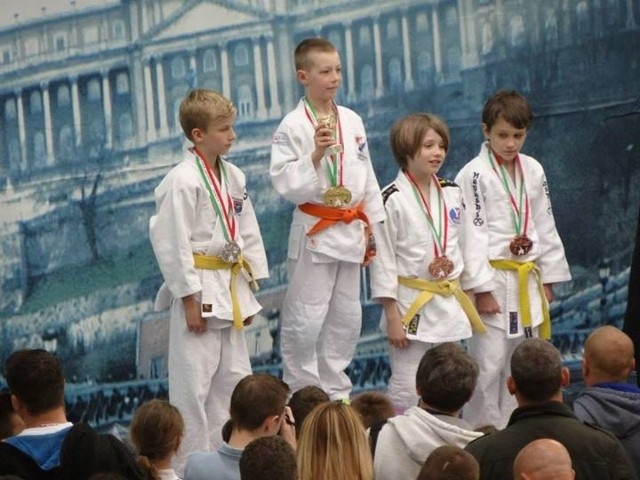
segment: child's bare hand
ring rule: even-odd
[[[315,130],[314,139],[315,149],[312,155],[312,161],[317,165],[322,159],[324,155],[326,148],[334,144],[335,140],[331,129],[323,125],[318,125]]]
[[[195,295],[191,295],[182,299],[185,311],[185,318],[189,332],[199,334],[204,333],[207,329],[205,320],[202,316],[200,303]]]
[[[409,347],[409,342],[407,338],[406,332],[402,323],[402,317],[396,303],[394,302],[385,309],[385,313],[387,318],[387,332],[389,344],[397,348],[402,349]]]
[[[252,315],[244,319],[243,324],[245,326],[249,326],[251,325],[254,318],[254,316]]]
[[[547,299],[548,303],[550,303],[555,299],[555,295],[553,289],[553,285],[551,284],[544,284],[543,286],[546,299]]]
[[[483,314],[496,314],[501,313],[500,306],[491,292],[482,292],[475,295],[476,302],[476,306],[478,313]]]

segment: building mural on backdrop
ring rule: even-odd
[[[640,3],[633,0],[388,0],[373,2],[359,0],[43,0],[34,15],[4,0],[0,34],[0,361],[18,347],[43,347],[61,356],[68,376],[69,417],[101,425],[127,419],[135,405],[148,397],[166,395],[167,312],[153,312],[153,299],[161,280],[148,240],[147,225],[153,210],[153,189],[180,157],[184,145],[176,114],[180,100],[193,87],[214,88],[233,100],[238,109],[237,141],[228,158],[245,170],[268,252],[271,278],[262,284],[260,297],[265,309],[246,332],[255,370],[279,373],[278,335],[279,307],[287,280],[285,263],[290,206],[278,197],[267,176],[271,136],[283,114],[293,107],[301,93],[295,81],[292,52],[298,41],[309,36],[325,36],[340,49],[344,81],[338,101],[361,113],[367,127],[374,165],[381,187],[392,179],[397,168],[387,146],[388,130],[395,119],[413,110],[430,111],[443,116],[452,130],[452,148],[441,174],[450,177],[477,152],[481,141],[480,112],[486,97],[499,88],[516,88],[529,97],[536,117],[524,151],[538,158],[547,171],[558,226],[575,279],[558,287],[558,299],[552,306],[555,326],[553,339],[569,365],[579,361],[583,339],[597,324],[622,322],[640,189],[640,124]],[[385,339],[377,329],[379,308],[369,301],[363,269],[364,332],[350,371],[356,390],[384,388],[389,372]]]

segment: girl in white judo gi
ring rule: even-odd
[[[283,197],[297,205],[293,214],[288,247],[288,287],[282,307],[281,346],[284,381],[295,391],[307,385],[316,385],[329,394],[332,399],[348,399],[352,384],[344,371],[351,361],[359,338],[361,325],[360,282],[360,266],[372,253],[372,235],[368,226],[385,218],[378,184],[370,160],[363,121],[355,112],[335,104],[334,99],[341,80],[339,54],[331,43],[323,39],[306,39],[295,50],[297,78],[304,87],[305,96],[294,110],[284,117],[273,137],[270,172],[274,187]]]
[[[468,209],[472,216],[472,227],[465,241],[474,245],[474,262],[490,264],[495,272],[494,281],[474,289],[477,308],[488,330],[487,334],[473,337],[469,342],[469,352],[480,365],[480,373],[477,388],[463,415],[474,427],[492,425],[500,429],[505,427],[516,404],[515,399],[508,393],[506,382],[510,372],[509,365],[512,352],[525,337],[536,336],[550,339],[550,322],[548,304],[554,299],[552,284],[567,281],[571,278],[562,243],[556,228],[551,206],[548,185],[543,168],[534,158],[519,153],[523,145],[533,117],[528,101],[516,91],[499,91],[486,102],[482,115],[482,128],[486,140],[477,156],[461,169],[456,178],[470,204]]]
[[[378,255],[370,267],[372,296],[383,304],[382,328],[386,330],[389,340],[389,354],[392,372],[387,393],[398,411],[417,405],[418,397],[415,386],[415,373],[420,360],[428,349],[437,344],[469,338],[473,329],[482,333],[484,328],[471,300],[463,291],[491,281],[493,274],[490,268],[477,264],[478,270],[467,272],[464,285],[460,286],[460,278],[473,245],[464,245],[463,231],[468,217],[460,188],[453,183],[435,176],[444,162],[449,146],[449,133],[446,124],[438,117],[425,113],[406,116],[395,123],[391,130],[390,141],[394,156],[401,168],[395,181],[382,190],[387,219],[376,231],[378,242]]]
[[[185,433],[181,448],[174,460],[174,466],[180,476],[187,455],[197,450],[214,450],[222,443],[221,430],[229,415],[228,410],[231,393],[239,380],[252,373],[243,328],[261,308],[251,290],[255,280],[268,277],[267,260],[254,210],[246,192],[246,178],[238,168],[221,158],[230,148],[235,137],[232,125],[237,112],[229,100],[210,90],[193,90],[180,105],[180,122],[185,134],[195,146],[187,150],[183,160],[170,171],[155,190],[156,214],[150,219],[150,238],[164,281],[156,300],[156,309],[171,309],[168,368],[170,400],[180,411],[184,419]]]

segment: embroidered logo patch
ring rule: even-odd
[[[454,207],[449,210],[449,217],[452,222],[456,224],[460,224],[461,219],[461,215],[460,208],[456,207]]]
[[[205,313],[211,313],[212,311],[212,304],[202,304],[202,312]]]
[[[233,200],[233,206],[235,214],[238,215],[242,212],[243,206],[243,199],[241,198],[235,198],[235,197],[231,200]]]
[[[272,142],[273,145],[289,145],[289,138],[287,134],[283,132],[276,132],[273,137]]]

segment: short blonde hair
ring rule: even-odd
[[[320,479],[343,480],[373,480],[373,462],[368,439],[359,415],[352,407],[341,402],[329,402],[318,406],[308,415],[303,424],[297,447],[298,473],[298,480],[315,480]]]
[[[336,47],[329,41],[323,38],[307,38],[299,43],[294,52],[294,59],[296,71],[301,70],[308,70],[311,66],[311,62],[309,58],[309,54],[315,52],[332,53],[337,51]]]
[[[409,158],[413,158],[420,150],[425,135],[429,129],[433,129],[442,139],[444,143],[445,152],[448,152],[450,143],[449,131],[445,122],[438,116],[428,113],[414,113],[406,116],[396,121],[392,127],[390,134],[390,144],[394,157],[401,168],[406,168]]]
[[[190,91],[180,104],[179,113],[179,121],[183,131],[189,140],[193,142],[192,131],[196,128],[205,131],[211,122],[231,119],[235,118],[237,111],[232,102],[222,95],[214,90],[200,89],[195,89]]]

